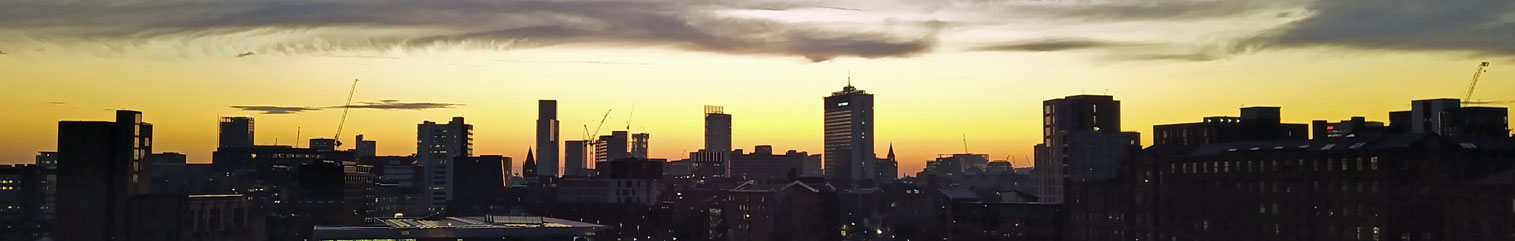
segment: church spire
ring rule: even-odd
[[[528,177],[536,177],[537,175],[536,171],[537,165],[534,159],[533,152],[532,148],[529,147],[525,161],[522,167],[522,172],[523,176]]]
[[[887,159],[893,161],[897,160],[896,159],[893,147],[891,142],[889,145],[889,147],[887,155]]]

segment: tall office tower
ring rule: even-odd
[[[840,188],[856,187],[863,182],[874,179],[875,169],[874,164],[875,160],[873,130],[873,95],[857,89],[849,83],[841,91],[833,92],[831,96],[824,97],[824,144],[825,172],[829,179]]]
[[[1484,107],[1462,106],[1459,99],[1429,99],[1412,101],[1412,110],[1406,111],[1390,112],[1390,128],[1398,131],[1421,134],[1437,134],[1442,136],[1468,138],[1509,138],[1508,109],[1501,107]]]
[[[138,204],[139,198],[148,193],[151,181],[147,159],[152,149],[152,125],[141,121],[141,112],[121,110],[116,112],[115,122],[93,121],[59,121],[58,150],[58,227],[66,227],[66,231],[56,233],[56,239],[65,241],[86,240],[132,240],[137,230],[134,225],[145,221]]]
[[[254,145],[254,122],[252,117],[221,117],[219,124],[219,147],[249,147]]]
[[[587,169],[588,150],[586,148],[590,143],[585,140],[564,141],[564,150],[563,154],[564,166],[564,176],[586,177],[592,174]]]
[[[424,188],[421,201],[430,211],[438,212],[444,211],[447,201],[451,200],[453,188],[451,181],[454,172],[452,162],[454,158],[471,156],[472,146],[472,125],[466,124],[463,117],[453,117],[450,122],[443,124],[428,121],[418,124],[417,161],[422,168],[422,184]]]
[[[650,142],[650,135],[647,133],[637,133],[631,135],[632,139],[629,153],[631,157],[642,159],[648,159],[649,150]]]
[[[730,151],[732,147],[732,115],[724,113],[723,107],[717,106],[706,105],[705,108],[704,136],[705,150],[718,151]]]
[[[354,154],[356,159],[362,160],[368,158],[376,156],[376,142],[372,140],[366,140],[362,134],[358,134],[356,137],[356,146],[354,150]]]
[[[611,135],[604,135],[600,136],[595,145],[596,149],[596,163],[623,159],[629,157],[628,146],[628,132],[624,131],[613,131]]]
[[[1103,136],[1119,136],[1120,124],[1120,103],[1111,96],[1079,95],[1043,101],[1043,143],[1035,146],[1035,168],[1033,172],[1036,194],[1042,202],[1062,203],[1063,199],[1064,189],[1070,170],[1072,155],[1076,154],[1083,157],[1094,152],[1084,152],[1075,149],[1083,147],[1075,144],[1100,142],[1093,139]],[[1095,156],[1086,156],[1090,158],[1103,158]]]
[[[56,217],[57,190],[58,186],[57,171],[58,165],[57,152],[39,152],[35,159],[36,164],[39,171],[39,176],[42,180],[39,184],[42,197],[41,201],[37,206],[36,214],[38,218],[45,227],[51,227]],[[44,228],[45,231],[50,228]]]
[[[560,176],[559,169],[559,122],[557,119],[557,102],[554,100],[539,100],[539,107],[536,132],[537,148],[537,175],[548,177],[556,177]]]

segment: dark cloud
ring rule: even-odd
[[[976,14],[982,14],[990,18],[1013,16],[1017,19],[1034,19],[1069,22],[1155,21],[1178,21],[1212,19],[1259,13],[1270,13],[1281,9],[1299,6],[1302,1],[1296,0],[1088,0],[1066,1],[1028,0],[945,0],[941,1],[918,1],[910,2],[931,9],[951,9]]]
[[[66,102],[56,101],[49,101],[51,102],[46,102],[47,104],[54,105],[62,105],[66,104]]]
[[[1341,0],[1326,1],[1315,1],[1308,7],[1314,14],[1253,39],[1245,40],[1249,44],[1264,48],[1323,46],[1369,49],[1436,50],[1470,51],[1485,55],[1515,56],[1515,1],[1503,0],[1409,1]]]
[[[248,111],[256,111],[263,112],[260,114],[292,114],[307,111],[311,111],[320,110],[320,108],[304,107],[278,106],[232,106],[230,107]]]
[[[516,60],[504,59],[502,60],[493,60],[499,62],[526,63],[551,64],[596,64],[619,65],[651,65],[650,63],[640,62],[625,62],[603,61],[551,61],[529,60]]]
[[[177,37],[199,38],[251,33],[262,34],[288,34],[302,37],[261,47],[271,51],[314,52],[453,46],[492,49],[526,48],[571,44],[622,47],[660,46],[725,54],[802,56],[813,61],[822,61],[841,56],[852,56],[868,58],[910,56],[934,49],[935,33],[932,23],[914,23],[918,33],[906,34],[827,28],[818,25],[721,16],[718,11],[762,6],[750,3],[715,1],[674,0],[583,1],[386,0],[240,1],[136,0],[104,3],[37,1],[10,2],[0,10],[0,29],[20,30],[26,36],[42,39],[59,38],[93,41],[125,39],[135,40]]]
[[[1047,52],[1113,48],[1152,45],[1145,43],[1124,42],[1074,38],[1048,38],[1041,39],[1021,41],[975,47],[970,50],[977,51],[998,51],[1021,52]]]
[[[1116,55],[1115,58],[1121,60],[1144,61],[1168,61],[1191,62],[1202,62],[1218,60],[1224,58],[1225,55],[1210,54],[1202,53],[1136,53],[1132,54],[1124,54]]]
[[[394,110],[416,110],[452,108],[462,106],[462,104],[440,103],[415,103],[401,102],[397,100],[382,100],[378,102],[364,102],[357,104],[345,106],[356,109],[371,109]],[[333,106],[328,108],[343,108],[344,106]]]
[[[246,51],[248,52],[239,53],[234,56],[237,57],[237,58],[250,56],[255,54],[257,53],[250,51]]]
[[[0,55],[6,55],[7,53],[5,51],[1,50],[0,51]]]

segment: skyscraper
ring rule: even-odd
[[[444,211],[447,201],[451,200],[453,187],[451,182],[454,171],[452,163],[454,158],[471,156],[472,146],[472,125],[466,124],[462,117],[453,117],[450,122],[443,124],[428,121],[418,124],[417,161],[422,168],[422,184],[424,188],[421,202],[432,211],[437,212]]]
[[[585,148],[589,145],[589,141],[581,140],[576,140],[572,141],[564,141],[564,148],[563,156],[564,164],[564,176],[586,177],[593,174],[587,170],[588,150]]]
[[[138,198],[148,193],[150,181],[149,166],[146,160],[152,149],[152,125],[141,121],[141,112],[121,110],[116,112],[115,122],[92,121],[60,121],[59,126],[57,161],[58,165],[58,227],[66,227],[67,231],[57,233],[58,240],[132,240],[135,231],[134,224],[142,221],[137,208]]]
[[[537,176],[556,177],[560,176],[559,169],[559,121],[556,119],[557,115],[557,102],[554,100],[539,100],[539,104],[538,117],[536,125],[537,155]]]
[[[849,83],[842,90],[824,98],[824,143],[825,173],[834,184],[844,188],[857,186],[861,182],[874,179],[875,173],[874,165],[875,159],[873,143],[873,95],[857,89]]]
[[[732,115],[724,113],[723,107],[717,106],[705,105],[704,129],[704,149],[714,151],[730,151],[732,147]]]
[[[219,124],[219,147],[249,147],[254,145],[254,122],[252,117],[221,117]]]

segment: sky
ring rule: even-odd
[[[1387,112],[1408,109],[1411,99],[1462,98],[1479,62],[1492,62],[1471,99],[1492,106],[1509,106],[1515,97],[1515,71],[1502,71],[1515,62],[1515,2],[1504,0],[1407,1],[1355,0],[847,0],[531,0],[509,1],[461,0],[396,1],[184,0],[68,1],[0,0],[0,75],[0,98],[7,116],[0,121],[0,163],[31,163],[36,152],[56,149],[57,120],[110,120],[115,109],[139,110],[155,127],[155,152],[184,152],[193,163],[207,163],[216,145],[216,122],[219,116],[253,116],[256,121],[256,144],[293,145],[297,140],[334,137],[352,80],[359,80],[341,140],[360,134],[377,141],[380,155],[414,154],[415,124],[461,116],[475,126],[475,154],[512,156],[518,166],[533,143],[536,100],[558,99],[564,140],[621,130],[650,133],[653,158],[681,159],[702,146],[702,106],[720,105],[732,116],[735,148],[771,145],[777,150],[822,151],[822,98],[848,83],[875,95],[877,155],[894,145],[903,175],[912,175],[939,154],[972,152],[1028,168],[1032,146],[1039,142],[1040,101],[1076,94],[1109,94],[1122,101],[1124,130],[1141,132],[1149,144],[1151,125],[1197,121],[1206,116],[1236,115],[1243,106],[1282,106],[1284,121],[1341,120],[1356,116],[1386,122]]]

